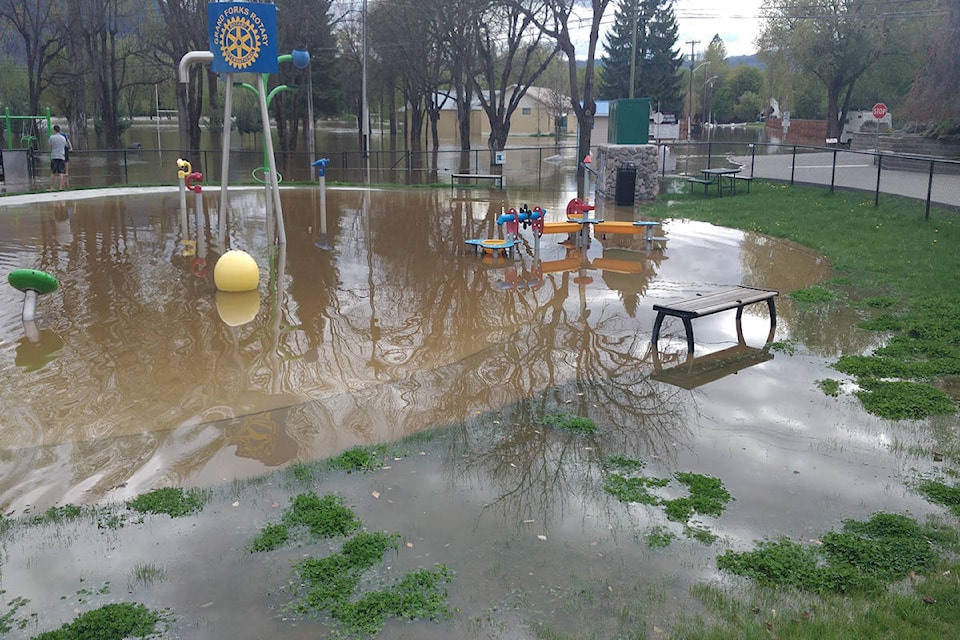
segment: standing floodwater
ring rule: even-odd
[[[283,191],[288,243],[280,252],[271,242],[260,190],[232,192],[227,244],[219,246],[215,202],[208,198],[198,217],[191,199],[185,239],[176,192],[49,202],[7,208],[1,220],[0,264],[5,270],[28,267],[50,272],[60,283],[60,291],[41,300],[38,310],[39,342],[26,339],[18,311],[21,293],[8,287],[0,291],[5,312],[0,326],[3,428],[0,432],[0,501],[5,511],[128,495],[170,484],[202,484],[255,474],[295,461],[325,457],[355,445],[387,441],[466,418],[561,384],[650,373],[648,346],[653,302],[733,282],[789,290],[823,279],[827,265],[795,247],[705,225],[676,222],[663,225],[667,242],[648,249],[638,235],[595,238],[586,252],[562,243],[566,236],[544,235],[537,264],[529,229],[516,259],[473,256],[463,240],[498,236],[496,218],[504,208],[521,205],[493,190],[493,200],[455,199],[448,190],[400,191],[328,190],[326,220],[322,220],[316,189]],[[260,290],[244,297],[218,295],[212,281],[217,257],[223,249],[241,249],[254,256],[260,268]],[[698,324],[698,337],[709,350],[716,340],[736,341],[732,319]],[[747,336],[762,344],[768,321],[747,311]],[[561,220],[562,202],[529,202],[546,208],[548,219]],[[789,305],[783,305],[781,324],[791,322]],[[629,406],[632,386],[626,385],[624,403]]]

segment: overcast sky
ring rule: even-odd
[[[687,60],[690,54],[690,41],[699,41],[694,47],[698,54],[706,48],[713,36],[719,34],[725,44],[728,56],[748,55],[756,52],[755,40],[761,27],[761,10],[762,0],[738,0],[734,2],[719,2],[715,0],[675,0],[674,9],[679,28],[677,47]],[[590,22],[587,18],[582,34],[582,41],[577,43],[578,58],[585,57]],[[603,21],[604,29],[609,29],[613,24],[617,6],[615,0],[608,9]],[[596,57],[602,57],[605,38],[602,35]]]

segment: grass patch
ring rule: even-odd
[[[645,539],[646,545],[650,548],[664,548],[668,547],[676,536],[675,534],[663,527],[655,527],[646,534]]]
[[[685,535],[710,545],[716,538],[707,528],[700,525],[692,525],[689,521],[696,515],[720,516],[726,508],[727,503],[733,499],[718,478],[687,472],[676,472],[673,477],[676,482],[686,487],[688,495],[675,498],[663,498],[654,491],[666,489],[672,482],[670,478],[663,478],[636,476],[629,477],[616,473],[607,473],[604,484],[604,490],[622,502],[662,507],[668,520],[685,524]],[[661,537],[656,541],[669,543],[670,538]]]
[[[358,446],[347,450],[330,460],[330,466],[335,469],[346,471],[349,473],[356,471],[368,471],[378,468],[382,465],[380,456],[375,448],[371,447]]]
[[[357,595],[364,572],[381,562],[385,552],[399,548],[400,534],[391,534],[362,532],[345,542],[340,552],[324,558],[309,558],[297,564],[296,570],[299,580],[300,598],[292,606],[299,613],[325,613],[350,636],[377,635],[388,617],[403,619],[423,618],[437,620],[451,616],[444,585],[451,580],[449,569],[440,565],[433,570],[418,570],[408,574],[391,587]]]
[[[812,305],[819,304],[824,304],[832,301],[838,298],[836,294],[822,286],[814,286],[806,289],[793,291],[788,295],[793,299],[799,302]]]
[[[541,421],[543,425],[568,431],[580,434],[592,434],[596,432],[598,428],[595,422],[589,418],[577,416],[565,413],[546,415]]]
[[[618,455],[610,456],[606,459],[606,467],[616,469],[627,472],[636,472],[645,467],[645,462],[624,456]]]
[[[43,514],[35,516],[30,520],[30,524],[38,525],[51,523],[54,524],[62,524],[77,519],[82,515],[83,511],[82,507],[75,505],[66,505],[50,507]]]
[[[180,488],[169,487],[159,489],[146,493],[126,502],[126,508],[145,514],[166,514],[172,517],[182,517],[201,512],[209,497],[208,492],[197,489],[184,490]]]
[[[830,378],[826,379],[818,380],[816,384],[821,390],[825,394],[832,397],[838,397],[840,389],[840,381]]]
[[[22,597],[17,597],[5,603],[6,611],[0,613],[0,633],[4,634],[16,629],[23,630],[29,624],[29,620],[25,618],[21,618],[17,615],[19,610],[29,604],[29,600]],[[0,591],[0,595],[4,595],[5,591]],[[36,614],[32,614],[31,618],[36,618]]]
[[[120,603],[105,605],[99,608],[79,615],[70,623],[63,625],[60,629],[43,633],[35,637],[35,640],[123,640],[127,638],[145,638],[158,633],[157,625],[164,619],[160,613],[149,609],[143,604]]]
[[[877,594],[808,594],[787,589],[755,588],[745,594],[733,593],[715,585],[701,584],[692,587],[692,593],[705,607],[707,615],[685,620],[674,627],[671,637],[687,640],[769,640],[774,637],[783,640],[829,640],[870,639],[937,640],[955,637],[960,618],[960,561],[940,563],[923,579],[904,588],[890,589]]]
[[[927,479],[919,482],[915,485],[915,489],[925,497],[929,501],[947,507],[955,515],[960,517],[960,488],[957,484],[949,485],[938,480]]]
[[[312,492],[300,493],[291,500],[291,505],[283,514],[280,522],[266,525],[248,544],[248,551],[253,552],[262,552],[271,551],[288,543],[291,537],[291,529],[305,529],[312,539],[332,538],[351,534],[361,526],[360,520],[356,517],[352,510],[345,506],[341,497],[331,494],[320,497]]]
[[[890,583],[907,577],[913,573],[927,573],[938,562],[940,550],[956,546],[956,533],[948,534],[940,529],[921,525],[911,518],[898,514],[878,513],[868,521],[846,520],[840,532],[827,532],[818,546],[800,544],[785,538],[760,542],[754,551],[744,552],[727,551],[716,559],[718,568],[753,580],[764,586],[787,587],[814,593],[882,593]]]
[[[131,576],[132,581],[139,584],[148,585],[160,582],[166,579],[166,572],[162,567],[149,563],[143,564],[139,563],[134,566]]]
[[[885,418],[896,420],[910,419],[919,420],[930,416],[955,413],[957,404],[941,390],[930,385],[905,381],[888,382],[870,378],[860,380],[860,390],[854,393],[869,413]]]

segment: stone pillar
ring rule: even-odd
[[[634,145],[600,144],[598,148],[597,180],[596,189],[598,198],[613,199],[615,195],[618,168],[632,162],[638,172],[635,187],[635,201],[652,201],[659,195],[659,157],[657,144]]]

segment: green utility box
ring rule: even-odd
[[[611,101],[609,110],[607,142],[611,144],[648,144],[649,138],[650,98],[640,98],[638,99],[622,99]]]

